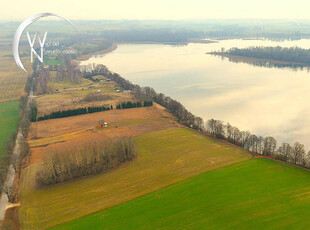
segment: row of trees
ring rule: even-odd
[[[87,110],[88,113],[100,112],[102,111],[113,110],[113,106],[111,104],[110,108],[109,106],[98,106],[88,107]]]
[[[37,107],[33,107],[32,106],[30,115],[31,117],[31,121],[33,122],[38,120],[39,121],[51,119],[54,119],[67,117],[91,113],[104,111],[113,110],[113,105],[104,105],[102,106],[94,106],[82,108],[72,109],[59,111],[55,111],[49,114],[46,114],[40,117],[36,118],[37,111]],[[151,106],[153,105],[153,101],[139,101],[135,102],[127,101],[129,102],[124,102],[117,105],[115,109],[125,109],[129,108],[146,107]]]
[[[98,112],[102,111],[106,111],[114,108],[112,107],[114,106],[103,105],[105,106],[96,106],[81,108],[58,111],[55,111],[49,114],[45,114],[44,116],[38,117],[38,121],[44,120],[61,118],[79,115],[90,113]]]
[[[3,148],[2,155],[0,158],[0,192],[2,193],[5,189],[5,187],[4,186],[8,171],[9,167],[12,162],[12,155],[15,143],[16,135],[16,133],[14,133],[5,140]]]
[[[72,83],[78,84],[81,83],[82,77],[82,76],[81,72],[77,69],[77,65],[72,63],[70,58],[65,58],[65,64],[66,66],[65,73],[68,77],[69,81]]]
[[[259,136],[252,134],[248,131],[240,131],[238,128],[231,125],[229,123],[225,124],[219,120],[210,119],[206,123],[206,132],[211,135],[217,138],[226,140],[229,142],[239,146],[253,153],[272,157],[284,161],[286,161],[306,167],[310,167],[310,150],[306,155],[305,146],[296,141],[292,146],[288,143],[283,143],[277,148],[277,142],[275,138],[270,136],[265,137]]]
[[[148,101],[144,100],[146,101],[141,101],[133,102],[129,101],[127,102],[123,102],[117,105],[116,108],[119,109],[137,108],[142,107],[148,107],[153,105],[153,101]]]
[[[55,111],[49,114],[45,114],[44,116],[38,117],[38,121],[50,119],[54,119],[73,116],[84,114],[86,114],[88,113],[87,108],[78,108],[76,109],[72,109],[60,111]]]
[[[188,127],[196,129],[202,132],[204,127],[204,122],[202,118],[196,116],[191,113],[179,102],[161,93],[157,93],[153,88],[149,87],[139,87],[141,86],[132,84],[130,81],[126,80],[119,75],[108,70],[107,67],[101,64],[89,64],[85,66],[82,66],[80,69],[84,76],[88,78],[98,75],[102,75],[112,80],[125,90],[129,90],[133,92],[136,98],[140,100],[153,101],[163,106],[169,110],[178,120],[182,124]]]
[[[69,58],[65,58],[65,66],[61,65],[55,67],[56,73],[56,78],[54,79],[58,82],[63,81],[67,79],[72,83],[77,84],[81,83],[82,78],[82,74],[80,70],[77,68],[76,64],[73,64]],[[52,80],[50,74],[50,68],[46,68],[43,66],[38,64],[37,60],[36,59],[35,64],[36,62],[33,77],[35,80],[34,90],[37,95],[40,95],[49,93],[52,91],[48,84],[48,82]]]
[[[205,123],[203,119],[192,114],[179,102],[161,93],[158,93],[150,87],[142,87],[132,84],[130,81],[126,80],[119,75],[110,71],[103,65],[90,64],[81,68],[81,71],[88,76],[103,75],[114,81],[126,90],[131,90],[137,98],[144,100],[152,100],[168,109],[177,119],[181,124],[199,131],[204,132],[217,138],[226,140],[251,152],[273,157],[284,161],[288,161],[306,167],[310,167],[310,153],[306,153],[303,145],[297,142],[292,146],[287,143],[283,143],[280,147],[277,148],[277,142],[274,137],[269,136],[267,137],[263,137],[252,134],[247,131],[241,131],[236,127],[232,126],[228,123],[225,125],[222,121],[211,119]]]
[[[29,148],[28,144],[25,140],[28,134],[31,122],[32,108],[35,106],[33,102],[29,101],[28,96],[22,96],[20,99],[19,106],[21,110],[21,117],[19,123],[19,129],[22,133],[22,137],[17,138],[17,132],[11,135],[5,142],[4,151],[0,159],[0,190],[6,193],[8,198],[11,203],[16,203],[18,199],[18,189],[14,181],[11,187],[5,184],[7,177],[8,170],[10,165],[12,165],[16,173],[17,177],[15,180],[19,181],[21,174],[22,169],[29,153]],[[26,86],[25,90],[29,93],[34,83],[34,82],[28,80]],[[15,144],[19,144],[19,149],[17,153],[14,153]]]
[[[237,56],[256,58],[263,59],[269,59],[283,61],[287,62],[300,63],[307,65],[310,65],[310,49],[304,49],[297,47],[285,48],[279,46],[275,47],[252,47],[240,49],[241,48],[233,48],[224,53],[227,54]]]
[[[129,161],[136,157],[136,148],[134,140],[131,138],[124,137],[110,142],[112,141],[100,142],[94,142],[85,144],[81,146],[75,146],[70,149],[63,150],[60,152],[50,152],[50,159],[43,164],[37,171],[36,178],[38,185],[43,186],[60,183],[86,176],[102,173],[114,168],[127,161]]]
[[[35,81],[35,87],[34,89],[36,94],[39,95],[45,94],[50,92],[50,90],[48,86],[48,81],[50,81],[49,69],[45,68],[42,66],[37,65],[37,70],[34,70],[35,74],[36,72],[35,76],[36,80]]]

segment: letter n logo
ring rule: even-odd
[[[37,34],[36,32],[32,41],[31,38],[29,34],[29,32],[27,32],[27,36],[28,40],[31,50],[31,63],[33,63],[33,55],[34,53],[42,64],[43,62],[43,60],[44,46],[47,34],[47,32],[44,33],[43,41],[38,35],[38,38],[41,50],[41,56],[38,55],[34,48],[34,44],[37,36]]]

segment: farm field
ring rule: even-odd
[[[20,96],[24,94],[24,89],[26,82],[27,78],[27,74],[18,68],[11,54],[11,51],[0,51],[0,102],[10,101],[17,100],[21,97]],[[25,68],[29,70],[30,72],[31,68],[30,65],[30,61],[23,58],[22,58]]]
[[[19,120],[19,107],[18,109],[19,102],[17,101],[14,101],[10,102],[0,103],[0,128],[1,126],[0,133],[0,157],[3,153],[3,149],[5,144],[5,142],[17,129],[18,124]]]
[[[309,186],[310,176],[309,171],[267,159],[256,158],[197,176],[128,202],[58,226],[52,229],[58,230],[101,229],[293,229],[310,229],[309,219],[310,211],[310,190]]]
[[[50,80],[48,83],[48,87],[55,93],[46,94],[37,96],[36,100],[38,104],[38,112],[39,116],[50,113],[56,111],[66,109],[71,109],[90,106],[115,105],[121,102],[126,101],[134,100],[132,93],[116,92],[117,85],[113,81],[108,82],[105,77],[101,76],[94,77],[94,78],[102,81],[97,82],[93,82],[87,79],[82,78],[81,83],[74,84],[67,79],[62,81],[57,82],[54,75],[56,75],[55,71],[50,71]],[[84,99],[87,95],[97,93],[100,92],[99,94],[108,96],[108,99],[101,101],[85,101]]]
[[[123,165],[116,169],[104,174],[81,179],[71,182],[40,189],[36,189],[34,182],[36,170],[38,164],[32,164],[22,172],[21,195],[21,206],[19,210],[19,216],[22,229],[43,229],[81,217],[91,213],[123,203],[194,176],[205,172],[250,159],[252,155],[241,149],[221,141],[213,139],[188,129],[182,128],[169,128],[167,129],[148,133],[141,135],[135,137],[137,145],[138,157],[134,160]],[[101,132],[109,131],[107,129]]]
[[[52,150],[62,149],[74,145],[78,145],[82,143],[86,143],[90,141],[112,139],[116,137],[127,136],[136,136],[155,131],[171,128],[181,127],[166,110],[156,104],[154,106],[141,108],[121,110],[113,110],[82,115],[58,119],[47,120],[33,123],[31,129],[28,142],[31,148],[31,164],[45,160],[47,154]],[[101,129],[97,128],[97,121],[102,119],[106,120],[109,124],[107,128]]]
[[[158,105],[150,107],[145,107],[130,109],[114,110],[92,113],[88,114],[57,119],[53,119],[41,121],[34,123],[31,128],[30,139],[32,139],[36,134],[38,138],[46,138],[70,133],[76,131],[91,129],[97,127],[97,120],[106,120],[110,124],[112,124],[108,126],[111,127],[115,124],[125,123],[132,122],[136,120],[140,120],[160,118],[168,118],[172,119],[172,115],[170,114],[164,109]]]

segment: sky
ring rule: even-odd
[[[140,20],[151,19],[177,20],[182,19],[208,19],[212,18],[217,19],[273,19],[306,20],[310,19],[309,8],[310,10],[310,0],[259,0],[255,1],[249,0],[86,0],[6,0],[1,3],[2,9],[0,15],[0,21],[19,21],[38,13],[49,12],[58,14],[72,20],[82,19],[87,20],[114,19],[136,19]]]

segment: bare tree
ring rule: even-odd
[[[94,142],[81,146],[75,146],[70,149],[64,150],[60,152],[51,152],[50,154],[51,158],[45,162],[37,172],[37,183],[42,186],[49,185],[69,181],[73,179],[82,177],[84,176],[93,175],[105,172],[110,169],[114,168],[124,162],[129,161],[136,157],[136,151],[135,144],[132,138],[128,138],[124,137],[117,140],[101,143],[103,142]]]
[[[292,162],[295,164],[302,164],[302,160],[304,159],[305,152],[304,145],[300,144],[299,142],[295,142],[292,148]]]
[[[243,148],[248,149],[248,143],[250,135],[251,135],[249,131],[243,131],[242,130],[241,135],[240,143]]]
[[[281,143],[283,144],[279,147],[277,151],[280,155],[280,159],[286,161],[288,161],[292,153],[292,146],[291,148],[290,144],[286,143]]]
[[[211,135],[217,138],[223,139],[225,137],[225,133],[224,126],[223,122],[219,120],[209,119],[211,120],[208,120],[206,125],[207,127],[207,132]]]
[[[263,147],[263,154],[267,156],[268,156],[272,155],[275,151],[277,142],[276,141],[274,137],[269,136],[264,138]]]

